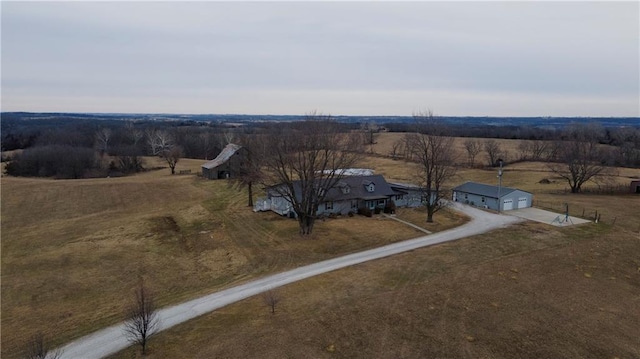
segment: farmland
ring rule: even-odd
[[[536,200],[557,209],[565,202],[578,214],[600,211],[603,224],[558,229],[541,224],[525,223],[511,228],[342,270],[279,289],[282,300],[275,315],[271,315],[259,298],[252,298],[162,333],[151,342],[151,357],[245,357],[322,356],[357,357],[551,357],[636,357],[640,354],[634,329],[640,326],[637,299],[640,294],[640,236],[637,219],[638,198],[631,195],[570,195],[564,191],[565,185],[553,177],[544,164],[523,162],[506,167],[504,184],[533,192]],[[57,345],[122,319],[121,312],[140,277],[154,287],[160,305],[166,305],[300,265],[421,235],[418,231],[381,217],[340,218],[319,223],[311,240],[299,239],[296,222],[268,213],[254,213],[246,207],[246,194],[221,181],[206,181],[194,176],[170,176],[167,169],[128,177],[65,181],[2,177],[2,357],[15,358],[31,336],[40,330]],[[415,171],[410,164],[373,155],[362,164],[394,181],[411,182]],[[420,212],[398,213],[430,230],[440,230],[462,223],[464,219],[451,212],[438,213],[435,224],[419,223]],[[459,171],[456,184],[469,180],[495,182],[494,170],[466,169]],[[197,172],[202,161],[182,160],[178,168]],[[614,180],[622,183],[639,170],[621,169]],[[394,133],[380,137],[373,153],[385,154],[384,145]],[[134,348],[115,357],[135,357]],[[540,184],[542,178],[551,178],[551,184]]]

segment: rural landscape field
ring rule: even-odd
[[[561,213],[567,202],[572,216],[601,216],[600,222],[562,228],[527,221],[498,231],[379,260],[315,277],[277,289],[280,301],[273,315],[260,297],[251,298],[160,333],[151,338],[147,358],[271,357],[390,357],[549,358],[553,357],[632,358],[640,356],[640,304],[640,225],[638,221],[639,196],[632,194],[573,194],[542,162],[519,162],[506,166],[502,184],[533,192],[534,204]],[[33,336],[41,332],[53,347],[124,319],[123,311],[141,279],[152,288],[159,306],[166,306],[274,273],[349,253],[424,235],[418,230],[379,215],[334,218],[317,223],[311,239],[300,239],[296,221],[269,212],[255,213],[246,205],[247,190],[235,188],[226,180],[211,181],[198,176],[203,160],[181,159],[176,170],[191,170],[191,174],[171,175],[167,167],[126,177],[66,180],[2,177],[2,358],[19,358]],[[393,181],[409,183],[415,180],[416,164],[389,158],[390,147],[400,133],[382,133],[358,166],[372,169]],[[448,209],[438,212],[433,223],[425,223],[422,209],[400,209],[396,216],[435,232],[463,224],[467,219]],[[448,187],[472,180],[495,184],[495,168],[461,168]],[[639,170],[619,168],[609,181],[624,185],[640,175]],[[113,357],[122,358],[140,357],[139,349],[134,346]],[[516,152],[515,141],[500,140],[503,146]],[[456,139],[456,150],[462,158],[462,139]],[[147,158],[150,164],[163,165],[158,158]]]
[[[0,359],[265,358],[640,359],[640,1],[0,1],[1,46],[0,117]]]

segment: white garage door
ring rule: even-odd
[[[513,208],[513,200],[511,199],[505,199],[503,202],[503,210],[512,210]]]
[[[522,198],[519,198],[518,201],[518,207],[516,208],[527,208],[528,206],[527,204],[528,202],[526,197]]]

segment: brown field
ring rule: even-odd
[[[122,311],[141,276],[156,291],[159,304],[166,305],[224,288],[253,278],[348,253],[418,236],[425,234],[382,216],[329,219],[318,223],[311,239],[303,240],[298,236],[297,222],[269,213],[254,213],[246,205],[246,194],[229,187],[226,181],[208,181],[194,175],[170,176],[168,168],[131,177],[78,180],[54,180],[2,177],[2,358],[16,358],[30,337],[41,331],[57,345],[122,319]],[[433,224],[417,223],[434,232],[460,224],[464,219],[452,213],[442,216]],[[191,169],[195,175],[203,161],[183,159],[176,170]],[[398,216],[419,219],[411,210],[404,210]],[[149,165],[153,167],[155,159],[149,159]]]
[[[640,197],[629,195],[573,195],[565,193],[563,183],[539,184],[540,178],[554,179],[544,164],[524,163],[507,166],[502,183],[533,192],[535,201],[557,209],[567,202],[573,215],[599,211],[603,223],[560,229],[542,224],[526,223],[491,233],[364,264],[309,279],[277,290],[282,298],[274,316],[257,296],[161,333],[150,342],[151,358],[270,357],[555,357],[632,358],[640,356],[637,329],[640,325],[640,227],[638,216]],[[423,234],[389,219],[361,217],[343,218],[317,223],[313,240],[300,240],[295,222],[269,213],[254,214],[246,208],[246,194],[229,188],[225,182],[202,180],[195,176],[170,176],[167,169],[125,178],[61,181],[2,177],[2,357],[16,358],[30,336],[41,330],[57,345],[121,319],[122,310],[140,276],[153,286],[161,306],[215,291],[256,277],[343,254]],[[405,162],[374,156],[362,164],[395,181],[412,182],[415,169]],[[451,186],[470,180],[495,183],[495,170],[461,170]],[[417,223],[430,230],[441,230],[465,221],[460,217],[444,211],[436,215],[437,224]],[[183,160],[176,169],[190,169],[196,174],[202,161]],[[398,216],[411,221],[421,220],[418,211],[401,211]],[[639,172],[626,169],[613,179],[622,183]],[[134,348],[113,357],[124,358],[139,356]]]
[[[392,147],[394,143],[402,139],[405,135],[404,133],[385,132],[377,134],[375,138],[375,144],[368,147],[369,151],[376,155],[389,156],[392,150]],[[519,152],[518,146],[522,140],[502,139],[493,139],[500,144],[506,155],[505,160],[516,159]],[[468,138],[456,138],[454,142],[454,149],[457,155],[457,162],[465,165],[467,161],[466,152],[464,145],[464,141]],[[481,166],[486,166],[489,161],[483,150],[476,158],[476,163]],[[471,138],[483,141],[486,139],[478,138]]]

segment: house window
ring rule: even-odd
[[[385,201],[383,198],[382,200],[378,200],[378,206],[383,206],[385,205]]]
[[[333,202],[331,201],[327,202],[325,202],[325,210],[332,210],[333,208]]]
[[[396,195],[395,198],[397,200],[403,200],[403,195]]]
[[[351,209],[357,209],[358,207],[358,201],[356,200],[352,200],[351,203]]]
[[[468,194],[465,194],[464,198],[467,199],[468,199]]]
[[[350,188],[347,184],[347,186],[342,187],[342,190],[343,194],[349,194],[350,192]]]
[[[485,203],[485,197],[482,197],[481,199],[482,203]]]

